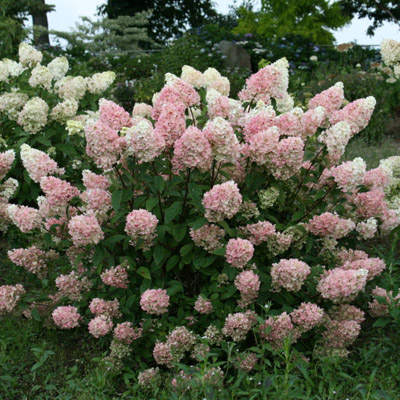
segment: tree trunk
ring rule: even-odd
[[[32,11],[32,15],[33,27],[37,27],[46,29],[46,32],[35,33],[35,28],[34,31],[34,41],[35,45],[40,47],[43,46],[49,46],[50,44],[48,30],[48,25],[47,12],[45,2],[45,0],[33,0],[38,6]]]

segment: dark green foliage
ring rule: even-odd
[[[17,53],[19,43],[26,38],[27,32],[23,26],[29,15],[35,14],[42,12],[49,12],[55,8],[51,5],[44,5],[34,0],[0,0],[0,59],[12,56]]]
[[[109,18],[115,18],[121,15],[133,15],[141,11],[152,10],[152,16],[148,28],[148,35],[156,41],[162,42],[177,35],[182,34],[188,27],[197,27],[202,25],[209,17],[216,16],[216,13],[210,0],[186,0],[182,1],[174,0],[108,0],[107,3],[100,7],[100,12],[108,15]]]

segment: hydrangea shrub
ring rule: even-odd
[[[229,97],[229,81],[212,68],[202,73],[188,66],[183,69],[181,78],[167,73],[165,87],[153,96],[153,105],[136,104],[132,115],[110,101],[102,100],[98,114],[86,120],[84,131],[86,144],[82,159],[88,159],[89,168],[77,168],[81,174],[79,182],[72,181],[61,165],[27,147],[21,147],[21,153],[31,152],[30,160],[23,156],[22,163],[40,193],[35,206],[7,205],[9,219],[25,234],[30,247],[11,250],[8,255],[12,262],[46,283],[47,293],[33,291],[27,298],[20,284],[0,287],[0,313],[10,312],[20,302],[25,316],[49,321],[61,330],[78,329],[111,344],[108,359],[116,368],[130,353],[129,362],[141,371],[138,382],[146,387],[160,379],[160,368],[176,373],[173,386],[191,379],[176,363],[194,365],[211,352],[222,360],[227,342],[232,342],[241,355],[233,364],[247,373],[260,361],[254,349],[266,343],[273,349],[279,349],[287,339],[302,351],[328,354],[345,355],[359,333],[369,304],[372,315],[384,315],[388,310],[373,297],[382,296],[397,302],[389,293],[372,282],[385,268],[385,262],[359,249],[363,241],[388,234],[400,224],[399,205],[387,193],[398,177],[398,159],[387,159],[376,169],[367,171],[365,162],[360,158],[343,163],[339,162],[348,141],[366,126],[374,110],[375,98],[360,99],[343,107],[344,91],[340,83],[312,98],[306,110],[294,106],[288,91],[288,62],[282,58],[251,76],[236,100]],[[224,377],[220,367],[210,367],[202,377],[211,384],[219,384]],[[5,160],[2,172],[6,175],[10,165]],[[34,120],[27,111],[26,120]]]
[[[69,63],[65,57],[57,57],[46,65],[42,65],[43,57],[42,53],[26,43],[20,43],[18,61],[7,59],[0,60],[0,125],[1,129],[0,148],[13,149],[21,160],[26,172],[23,174],[19,163],[13,168],[12,175],[21,183],[16,193],[19,203],[35,201],[39,193],[38,186],[34,183],[40,183],[40,179],[45,176],[62,174],[73,182],[79,182],[81,174],[79,170],[82,166],[89,165],[83,156],[84,142],[83,136],[84,124],[98,108],[98,100],[107,90],[115,79],[115,73],[110,71],[87,77],[68,75]],[[2,230],[6,226],[2,223]]]

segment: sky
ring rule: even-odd
[[[105,2],[105,0],[47,0],[47,3],[55,5],[56,11],[48,14],[49,26],[50,29],[66,31],[73,27],[78,20],[80,16],[94,17],[97,11],[97,7]],[[370,37],[365,34],[369,23],[368,19],[358,19],[354,18],[351,24],[334,33],[336,40],[338,44],[354,41],[362,45],[379,45],[383,39],[396,38],[400,38],[400,33],[399,26],[393,23],[385,23],[385,25],[377,29],[374,36]],[[220,0],[214,2],[219,13],[227,13],[230,5],[234,4],[234,0]]]

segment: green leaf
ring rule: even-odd
[[[126,309],[127,308],[129,308],[133,305],[135,298],[135,296],[133,295],[131,295],[127,300],[125,304]]]
[[[147,211],[151,211],[158,203],[158,198],[149,198],[146,202],[146,209]]]
[[[165,223],[167,224],[171,222],[181,211],[182,207],[181,202],[174,202],[171,206],[166,209],[165,214]]]
[[[196,269],[199,269],[203,267],[205,263],[206,259],[205,257],[198,257],[196,258],[195,256],[193,264]]]
[[[159,265],[161,264],[164,259],[165,255],[165,250],[163,246],[159,245],[156,245],[153,252],[153,257],[156,264]]]
[[[184,246],[180,249],[180,255],[183,256],[184,256],[189,253],[192,249],[194,245],[192,244],[188,244]]]
[[[105,249],[101,246],[96,246],[94,255],[93,256],[93,264],[96,266],[100,264],[103,260],[105,255],[104,250]]]
[[[33,308],[31,312],[32,318],[36,321],[41,321],[41,317],[39,313],[38,312],[37,308],[35,308],[37,307]]]
[[[160,176],[158,175],[154,177],[154,182],[155,186],[160,193],[164,190],[165,186],[165,182],[163,178]]]
[[[181,258],[177,255],[173,255],[168,261],[166,265],[166,270],[169,271],[176,266],[180,259]]]
[[[176,280],[173,280],[169,282],[169,287],[167,290],[167,292],[169,296],[173,296],[174,295],[180,291],[183,291],[183,287],[181,283],[180,282]]]
[[[230,285],[229,285],[226,291],[221,295],[221,299],[224,300],[229,298],[233,296],[233,294],[237,291],[236,287],[232,284]]]
[[[103,241],[103,244],[112,244],[123,240],[127,237],[124,235],[120,234],[116,234]]]
[[[173,227],[172,234],[174,238],[177,243],[181,242],[184,238],[186,234],[186,225],[184,224],[180,224],[182,225],[176,225]]]
[[[55,145],[56,149],[72,157],[77,155],[77,153],[75,149],[72,145],[64,143],[60,143]]]
[[[378,321],[377,319],[373,325],[373,327],[384,327],[388,324],[388,320],[387,319],[379,318]]]
[[[137,271],[136,272],[145,279],[151,279],[151,275],[149,269],[145,267],[139,267]]]
[[[297,211],[297,212],[293,214],[291,221],[296,221],[303,217],[304,213],[303,211]]]
[[[113,208],[116,211],[118,211],[120,207],[122,199],[123,194],[123,190],[117,190],[112,193],[112,198],[111,200]]]
[[[229,235],[230,236],[232,237],[235,236],[234,233],[235,232],[231,229],[226,221],[220,221],[219,223]]]
[[[215,250],[211,253],[219,256],[224,256],[225,254],[225,248],[219,248]]]

